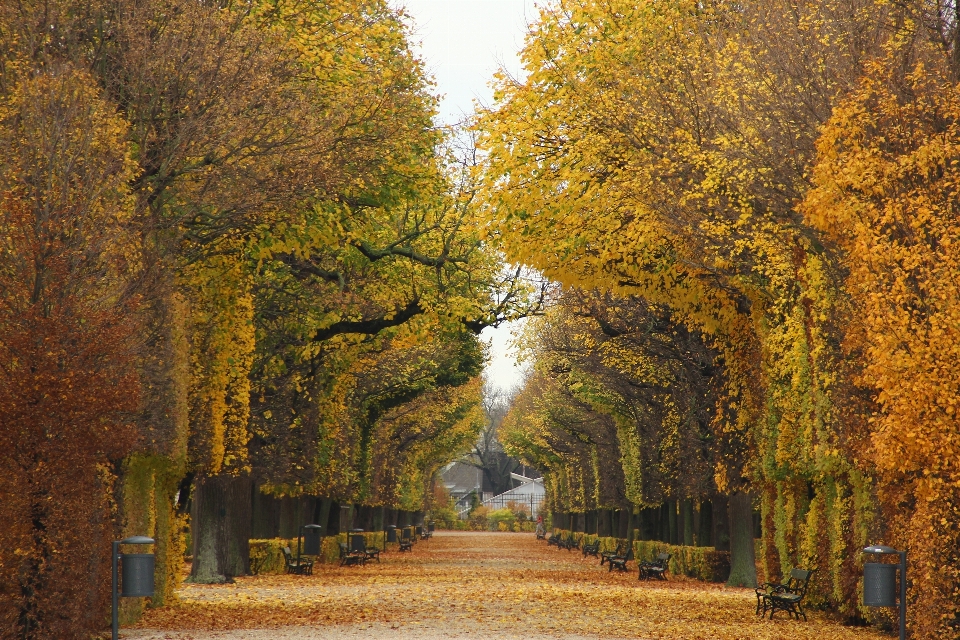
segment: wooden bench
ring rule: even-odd
[[[340,566],[357,565],[363,565],[365,562],[365,557],[363,553],[350,550],[347,543],[339,543],[339,554]]]
[[[666,580],[666,572],[668,571],[669,561],[672,556],[668,553],[659,553],[656,559],[652,561],[638,563],[638,567],[639,571],[638,580],[644,580],[653,577],[662,580]]]
[[[563,548],[569,551],[573,549],[580,549],[580,540],[576,538],[572,532],[571,532],[567,539],[562,541],[558,543],[558,547]]]
[[[808,570],[795,568],[791,570],[790,577],[786,583],[765,583],[756,589],[757,601],[757,615],[763,616],[769,610],[771,620],[776,611],[785,611],[799,621],[800,616],[807,620],[802,604],[805,595],[811,578],[816,569]]]
[[[623,572],[627,571],[627,563],[634,559],[634,552],[632,546],[630,547],[625,555],[619,555],[609,556],[607,560],[609,565],[609,571],[611,571],[615,568]]]
[[[410,529],[404,528],[402,532],[401,536],[399,540],[399,552],[408,551],[412,551],[413,544],[413,540],[410,534]]]
[[[585,559],[589,554],[595,557],[599,557],[600,540],[598,539],[592,544],[583,544],[581,548],[582,554]],[[601,565],[603,561],[601,558]]]
[[[375,559],[379,564],[381,549],[375,547],[365,546],[364,551],[364,561],[371,559]]]
[[[600,554],[600,566],[603,566],[604,563],[612,557],[623,556],[626,552],[626,544],[623,540],[618,540],[617,546],[614,551],[610,551],[604,552]]]
[[[286,574],[307,575],[312,575],[312,570],[314,561],[303,558],[297,559],[293,558],[290,548],[286,546],[282,548],[282,553],[284,557],[286,570]]]

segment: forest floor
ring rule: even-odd
[[[123,629],[120,637],[139,640],[290,640],[340,638],[361,640],[521,638],[525,640],[617,638],[701,640],[886,640],[890,638],[870,629],[845,627],[817,612],[808,612],[809,622],[791,621],[781,614],[774,620],[756,618],[754,590],[732,588],[671,576],[669,581],[637,581],[637,572],[610,573],[593,558],[583,559],[579,551],[566,552],[536,541],[533,534],[442,532],[427,541],[418,542],[411,553],[384,553],[382,563],[356,567],[316,566],[314,576],[271,575],[246,577],[225,585],[182,585],[179,605],[151,610],[134,629]]]

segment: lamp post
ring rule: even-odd
[[[899,640],[906,640],[906,607],[907,551],[899,551],[885,545],[872,545],[863,549],[863,553],[885,555],[899,555],[899,565],[894,565],[882,563],[865,563],[864,568],[864,605],[874,607],[886,607],[899,606]],[[896,578],[897,568],[900,573],[899,605],[896,596]]]
[[[112,580],[111,590],[112,602],[112,640],[118,640],[119,625],[118,616],[119,597],[145,597],[154,595],[154,581],[155,559],[154,554],[119,554],[119,548],[120,544],[133,544],[137,545],[154,544],[154,539],[143,536],[135,536],[121,540],[113,542],[111,558]],[[118,563],[122,559],[122,592],[118,592]]]
[[[321,525],[315,524],[302,525],[298,533],[298,543],[297,564],[300,565],[301,551],[301,538],[304,538],[303,550],[306,555],[320,555],[319,544]],[[309,536],[304,535],[304,530],[309,530]]]

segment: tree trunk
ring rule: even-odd
[[[318,500],[315,513],[314,522],[322,527],[320,534],[321,536],[325,536],[329,535],[328,531],[329,517],[331,509],[332,500],[328,498],[322,498]]]
[[[220,583],[231,580],[235,576],[249,574],[249,542],[252,520],[252,493],[251,481],[248,476],[207,476],[199,473],[196,477],[192,504],[191,523],[193,546],[193,562],[191,575],[188,580],[195,583]]]
[[[280,501],[273,496],[262,493],[256,484],[252,488],[252,532],[251,537],[255,539],[267,539],[279,537],[279,517]]]
[[[344,503],[340,505],[339,525],[338,530],[341,533],[348,533],[353,526],[355,507],[352,503]]]
[[[693,546],[694,542],[694,513],[692,500],[688,498],[681,501],[681,511],[683,518],[682,536],[683,540],[682,544],[686,546]]]
[[[679,545],[679,535],[677,519],[677,502],[673,500],[668,500],[667,505],[668,543],[674,545]]]
[[[703,547],[708,547],[713,546],[712,533],[713,529],[712,516],[712,503],[709,501],[701,501],[699,515],[699,524],[697,538],[697,545]]]
[[[721,495],[717,495],[712,498],[712,520],[713,530],[712,541],[714,548],[718,551],[730,551],[729,517],[728,508],[728,497]]]
[[[299,499],[294,497],[285,496],[280,499],[280,514],[278,531],[279,537],[286,539],[296,538],[298,533],[300,505]]]
[[[754,540],[754,529],[752,499],[749,493],[737,492],[729,498],[729,514],[731,557],[731,570],[727,585],[741,587],[757,587],[757,579]]]
[[[640,540],[656,540],[658,536],[659,526],[659,510],[654,508],[646,508],[641,510],[640,515]]]

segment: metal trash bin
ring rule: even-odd
[[[387,530],[387,542],[397,543],[397,527],[394,525],[388,525]]]
[[[124,597],[149,597],[154,595],[155,555],[140,553],[138,554],[120,554],[121,572],[121,590],[119,596]]]
[[[428,531],[432,533],[433,532],[435,531],[435,523],[431,521],[428,526]]]
[[[322,528],[317,525],[308,525],[304,527],[303,550],[303,555],[314,556],[319,556],[321,553],[321,536]]]
[[[864,581],[863,602],[864,606],[879,607],[897,607],[897,565],[878,563],[864,563]]]
[[[352,533],[350,536],[350,546],[349,548],[350,552],[364,552],[366,548],[366,544],[365,537],[360,533]]]

